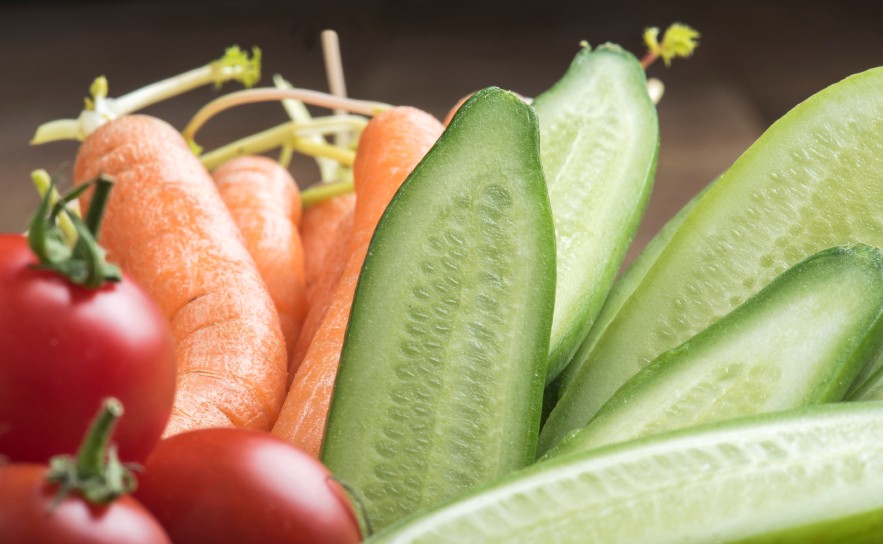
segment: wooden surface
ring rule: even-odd
[[[647,26],[665,26],[679,19],[702,31],[701,45],[693,59],[652,67],[648,74],[666,81],[666,93],[659,106],[661,143],[655,191],[632,253],[636,252],[686,200],[731,164],[773,121],[810,94],[853,73],[883,64],[883,9],[876,3],[812,2],[711,2],[629,3],[618,7],[580,2],[359,2],[325,2],[321,6],[299,2],[181,2],[14,3],[0,9],[0,39],[5,59],[0,89],[0,230],[22,230],[37,200],[29,183],[29,171],[42,167],[69,180],[76,144],[68,141],[33,148],[27,144],[37,126],[46,120],[77,116],[93,77],[107,75],[112,96],[205,63],[233,44],[261,46],[265,55],[265,85],[277,71],[301,87],[326,88],[317,32],[334,27],[339,33],[350,96],[421,107],[440,117],[464,94],[487,85],[497,85],[532,97],[551,85],[564,71],[582,38],[595,45],[610,40],[642,55],[641,31]],[[207,149],[286,120],[278,105],[256,105],[226,114],[206,126],[199,140]],[[207,88],[147,110],[181,127],[198,108],[217,93]],[[292,172],[303,186],[316,176],[307,161],[297,161]]]

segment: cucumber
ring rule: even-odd
[[[597,341],[585,361],[573,361],[581,367],[565,389],[541,431],[540,449],[545,451],[570,432],[584,426],[621,385],[664,351],[679,345],[739,305],[787,268],[812,254],[829,247],[859,242],[883,248],[883,86],[883,67],[850,77],[816,94],[780,119],[727,170],[698,202]]]
[[[733,543],[883,542],[883,402],[860,402],[823,405],[692,428],[540,462],[433,511],[410,518],[366,541],[370,544],[468,542],[495,543],[602,543],[606,544]]]
[[[622,306],[638,285],[689,213],[695,204],[714,182],[712,181],[686,203],[674,216],[669,219],[632,262],[613,285],[587,336],[581,344],[573,358],[573,363],[567,365],[559,376],[559,390],[563,391],[579,369],[596,342]]]
[[[618,390],[586,427],[564,440],[548,453],[552,456],[588,449],[703,423],[841,400],[860,370],[874,357],[883,337],[883,254],[879,249],[860,245],[828,249],[812,256],[788,270],[745,303],[684,344],[659,356]]]
[[[530,463],[534,458],[554,301],[555,273],[554,227],[540,160],[537,121],[532,109],[513,94],[492,88],[478,92],[463,105],[439,140],[404,183],[379,222],[358,283],[336,383],[322,457],[333,473],[357,492],[375,529]]]
[[[556,303],[551,336],[547,382],[551,382],[572,358],[600,309],[634,236],[650,195],[656,164],[659,136],[656,109],[648,95],[644,71],[632,55],[616,46],[604,45],[593,51],[586,47],[578,53],[562,79],[532,102],[540,123],[541,159],[546,175],[556,231],[557,249],[557,272]]]

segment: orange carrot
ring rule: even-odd
[[[356,191],[356,203],[354,225],[350,244],[351,253],[332,298],[325,317],[296,373],[279,418],[273,428],[272,433],[318,457],[321,446],[346,327],[355,288],[373,231],[387,205],[406,177],[435,142],[444,127],[429,114],[413,108],[399,107],[387,111],[373,118],[360,138],[353,171]]]
[[[256,267],[211,178],[176,130],[156,118],[130,115],[113,120],[97,129],[81,146],[75,166],[75,180],[80,183],[102,172],[114,177],[117,181],[108,204],[100,238],[110,261],[118,263],[149,293],[169,320],[175,337],[178,372],[176,398],[166,435],[203,427],[230,426],[267,429],[273,424],[285,395],[286,354],[277,314]]]
[[[308,300],[312,300],[312,294],[325,269],[326,255],[331,252],[338,239],[338,232],[355,205],[355,196],[352,192],[332,198],[304,210],[300,231],[305,258],[305,280]],[[349,239],[348,234],[345,240],[348,247]]]
[[[290,356],[307,312],[307,302],[305,288],[304,254],[297,226],[301,218],[301,207],[299,191],[289,172],[274,160],[261,156],[243,156],[227,161],[212,174],[221,196],[243,236],[246,247],[254,260],[278,312],[283,335]]]
[[[289,360],[289,385],[304,358],[315,335],[324,320],[333,296],[335,288],[350,256],[350,241],[352,233],[354,218],[354,209],[350,209],[344,216],[340,217],[336,225],[329,226],[334,232],[328,233],[327,238],[332,239],[324,257],[322,266],[319,271],[321,275],[314,281],[312,291],[307,291],[309,306],[308,312],[300,333]]]

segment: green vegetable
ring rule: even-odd
[[[560,543],[738,543],[883,542],[883,403],[841,403],[729,421],[725,423],[693,428],[541,462],[436,510],[409,519],[367,541],[371,544],[464,542],[505,543],[555,542]]]
[[[616,46],[605,45],[592,52],[587,46],[579,52],[562,79],[533,102],[540,124],[542,163],[546,174],[555,224],[557,245],[557,278],[555,314],[552,327],[547,381],[554,379],[571,359],[602,305],[636,231],[649,197],[655,172],[658,144],[658,122],[655,108],[648,95],[644,71],[632,55]]]
[[[353,488],[362,501],[373,528],[385,527],[406,514],[432,506],[472,487],[495,479],[534,460],[554,299],[555,273],[555,241],[547,190],[540,163],[537,123],[532,109],[512,94],[493,88],[478,92],[462,107],[440,139],[399,190],[377,226],[357,288],[333,397],[322,458],[335,475]]]
[[[582,364],[601,335],[625,302],[639,284],[658,257],[699,199],[713,184],[713,182],[691,198],[672,218],[671,217],[631,263],[614,284],[588,334],[573,358],[573,362],[566,367],[559,377],[559,388],[562,390],[566,388],[573,376],[577,374]]]
[[[883,339],[883,253],[878,249],[860,245],[827,249],[794,266],[738,308],[681,346],[664,353],[625,384],[583,429],[561,442],[549,455],[580,451],[702,423],[840,400],[860,370],[874,357]]]
[[[883,126],[883,67],[851,77],[813,96],[774,124],[702,197],[596,343],[567,386],[541,432],[540,451],[546,450],[572,431],[585,425],[621,385],[664,351],[676,347],[739,305],[788,267],[825,248],[854,243],[883,247],[883,155],[880,151]]]

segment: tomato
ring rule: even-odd
[[[47,466],[35,464],[14,464],[0,467],[0,543],[41,543],[78,544],[82,543],[133,544],[165,544],[171,542],[159,523],[143,506],[130,496],[124,496],[107,505],[96,505],[88,503],[76,493],[69,493],[58,505],[53,505],[59,487],[45,480]]]
[[[245,542],[278,543],[356,543],[361,540],[358,521],[343,489],[321,463],[295,447],[268,434],[240,429],[217,428],[193,431],[173,436],[160,442],[146,463],[134,496],[153,513],[175,542],[241,543]]]
[[[173,341],[167,321],[149,297],[128,276],[93,290],[74,284],[55,272],[36,269],[32,265],[38,261],[21,235],[0,235],[0,454],[13,461],[45,463],[53,454],[76,452],[85,430],[105,396],[116,396],[127,408],[114,436],[121,460],[143,462],[159,439],[170,414],[174,395],[176,367]]]

